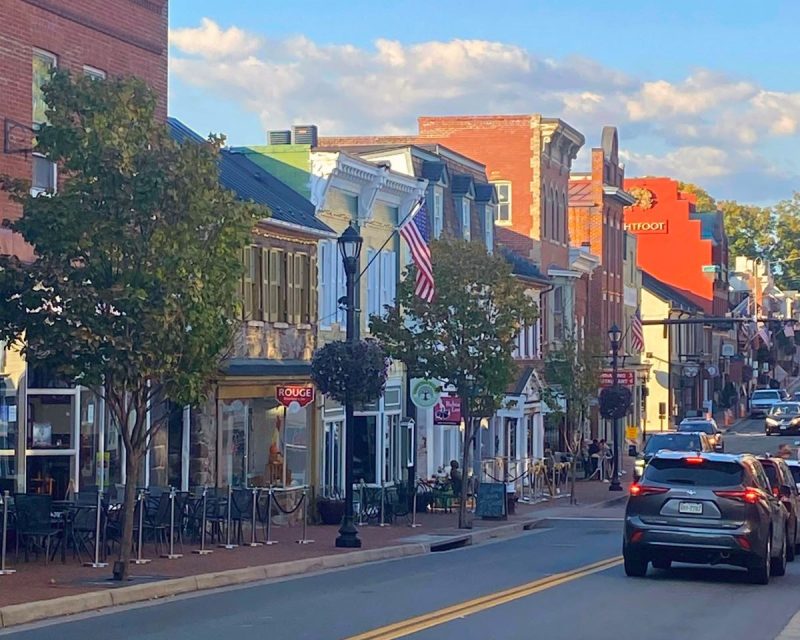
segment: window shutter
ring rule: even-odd
[[[294,256],[294,273],[295,287],[294,291],[295,303],[295,315],[294,324],[300,324],[307,323],[307,310],[306,285],[307,255],[298,252]]]
[[[243,286],[244,290],[243,301],[243,311],[245,320],[251,320],[253,317],[253,280],[252,276],[253,270],[252,262],[253,256],[252,246],[247,246],[244,251],[244,271]]]
[[[336,269],[336,283],[334,303],[337,310],[337,323],[340,325],[344,325],[346,321],[346,311],[341,308],[338,301],[346,296],[346,276],[343,265],[341,260],[336,258],[335,254],[333,258]]]
[[[269,302],[268,309],[269,309],[268,318],[269,322],[278,322],[281,318],[281,274],[282,270],[281,263],[281,251],[273,249],[269,251],[269,287],[268,298]]]
[[[317,320],[319,325],[328,326],[332,321],[331,315],[335,308],[330,305],[329,301],[331,297],[330,290],[332,280],[330,268],[330,262],[328,258],[328,241],[322,241],[319,245],[318,255],[319,265],[319,274],[316,289],[318,297],[318,315]]]
[[[261,248],[261,285],[262,307],[262,321],[271,321],[272,303],[270,296],[269,264],[270,250],[266,248]]]
[[[285,321],[291,324],[296,324],[295,295],[294,262],[294,254],[288,251],[285,255],[285,273],[286,293],[285,298],[286,304]]]
[[[378,313],[380,292],[379,282],[380,268],[380,259],[373,260],[376,252],[372,249],[368,249],[367,256],[367,264],[369,264],[367,275],[368,275],[367,300],[367,308],[368,316],[376,315]]]
[[[315,324],[318,322],[319,311],[318,304],[318,268],[316,255],[309,258],[308,283],[309,317],[308,323]]]

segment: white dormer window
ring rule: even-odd
[[[470,201],[466,198],[462,198],[461,203],[461,222],[463,239],[468,241],[471,240],[471,226],[470,205]]]
[[[512,195],[511,182],[507,181],[492,182],[495,187],[498,199],[498,205],[496,211],[496,223],[500,225],[510,225],[512,221]]]

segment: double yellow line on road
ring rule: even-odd
[[[382,627],[349,638],[346,640],[393,640],[495,607],[617,566],[622,563],[622,556],[616,556],[572,570],[556,574],[512,588],[463,602],[455,605]]]

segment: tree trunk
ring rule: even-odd
[[[122,531],[120,545],[119,560],[115,563],[113,572],[115,580],[123,581],[128,579],[132,550],[135,508],[137,495],[137,488],[141,463],[143,456],[141,451],[126,451],[126,472],[125,495],[123,510]]]
[[[469,479],[468,475],[469,463],[469,452],[473,437],[473,426],[471,418],[469,414],[469,405],[465,394],[461,394],[461,413],[464,424],[464,443],[462,455],[462,484],[460,494],[458,518],[458,528],[463,529],[472,529],[472,520],[469,516],[467,509],[468,485]]]

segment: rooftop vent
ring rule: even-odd
[[[316,125],[299,125],[293,127],[293,140],[295,144],[309,145],[316,148],[318,141],[318,130]]]
[[[291,144],[291,131],[287,130],[273,130],[268,132],[268,145],[287,145]]]

